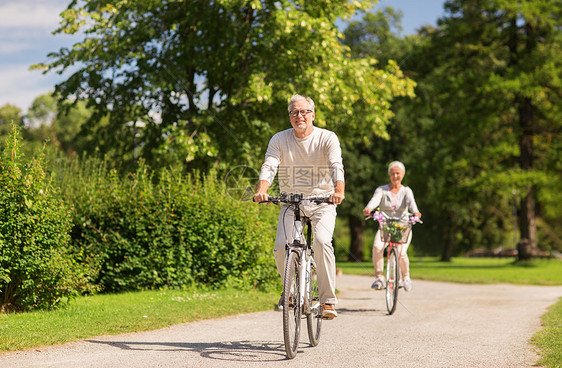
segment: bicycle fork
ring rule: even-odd
[[[387,253],[388,251],[386,262],[386,267],[388,268],[390,260],[389,256],[392,249],[394,249],[397,254],[397,263],[396,267],[400,270],[398,274],[398,280],[395,280],[396,288],[400,288],[399,284],[401,279],[402,279],[402,272],[400,269],[400,262],[401,258],[402,246],[403,244],[399,243],[395,243],[389,242],[388,248]]]
[[[301,219],[297,218],[294,223],[293,234],[293,244],[298,244],[298,247],[293,248],[293,251],[298,251],[299,257],[299,266],[298,270],[299,274],[299,289],[301,290],[299,304],[302,308],[303,313],[303,317],[310,313],[310,306],[308,302],[308,295],[310,294],[311,274],[311,257],[307,257],[307,244],[303,234],[303,225]]]

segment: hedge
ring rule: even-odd
[[[21,133],[18,127],[13,125],[0,161],[0,311],[12,311],[53,308],[88,289],[86,278],[87,269],[78,265],[67,252],[70,242],[69,232],[71,228],[70,212],[61,199],[59,191],[46,176],[44,169],[44,155],[40,154],[25,163],[20,151]]]
[[[73,208],[72,249],[75,256],[94,270],[93,282],[105,292],[113,292],[170,287],[174,288],[200,284],[218,287],[229,285],[241,288],[254,288],[269,289],[278,287],[278,277],[272,253],[278,211],[270,206],[259,206],[251,202],[244,202],[229,197],[222,182],[211,173],[199,180],[176,171],[164,170],[154,175],[142,162],[136,171],[123,178],[114,170],[110,170],[103,161],[90,159],[71,162],[59,171],[65,200]]]

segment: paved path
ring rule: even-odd
[[[398,308],[394,315],[387,316],[383,292],[369,290],[371,279],[367,277],[343,275],[338,277],[339,303],[339,318],[324,323],[320,344],[314,348],[309,347],[305,328],[302,335],[299,353],[294,360],[286,360],[282,343],[281,312],[261,312],[179,325],[150,332],[97,337],[57,346],[0,354],[0,368],[62,367],[136,367],[245,367],[392,367],[471,367],[533,367],[538,358],[529,342],[530,337],[540,328],[540,316],[562,296],[562,287],[515,286],[511,285],[467,285],[432,282],[414,280],[414,289],[408,293],[401,291]]]

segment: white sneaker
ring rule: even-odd
[[[408,278],[409,279],[405,279],[403,284],[404,288],[404,290],[408,292],[412,290],[412,283],[410,279]]]
[[[371,286],[372,289],[378,290],[382,290],[384,287],[382,280],[378,279],[376,279]]]
[[[282,311],[283,309],[283,298],[282,295],[276,307],[277,312],[278,311]]]

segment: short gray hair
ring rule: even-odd
[[[398,166],[402,171],[405,175],[405,167],[403,163],[399,161],[394,161],[390,163],[388,167],[388,173],[390,173],[391,168],[395,166]]]
[[[292,111],[293,104],[298,101],[303,100],[305,100],[309,103],[310,107],[310,108],[314,113],[315,109],[315,104],[313,100],[309,97],[306,97],[298,94],[294,94],[291,98],[288,106],[288,110],[289,112]]]

